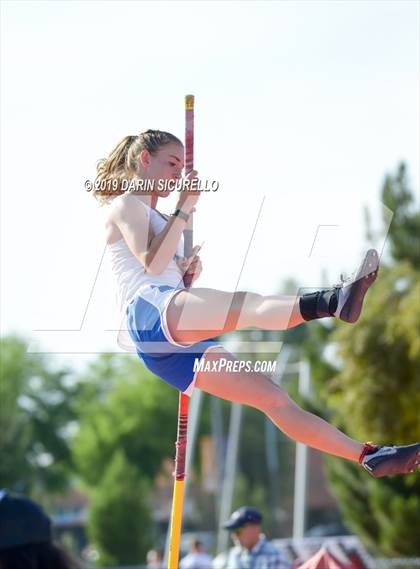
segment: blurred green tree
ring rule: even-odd
[[[94,487],[100,482],[115,452],[119,449],[123,451],[128,462],[137,468],[140,475],[152,480],[159,471],[163,458],[174,455],[174,440],[176,436],[178,392],[146,370],[136,359],[115,355],[111,356],[103,354],[88,369],[83,382],[90,397],[83,400],[80,411],[80,429],[74,440],[73,451],[78,471],[89,486]],[[96,395],[104,370],[112,375],[112,385],[98,397]]]
[[[415,199],[413,192],[410,188],[406,164],[400,163],[395,174],[389,174],[385,178],[382,190],[382,201],[393,213],[392,223],[389,229],[389,244],[391,257],[397,262],[402,261],[407,261],[415,268],[420,269],[420,211]]]
[[[67,487],[71,471],[72,463],[70,449],[71,429],[78,416],[72,403],[77,389],[70,370],[61,368],[54,369],[53,362],[47,361],[43,355],[27,352],[27,341],[17,336],[11,335],[3,337],[0,341],[0,352],[1,356],[0,377],[0,486],[34,495],[58,492]]]
[[[341,370],[329,384],[328,395],[329,406],[334,408],[336,420],[355,436],[362,439],[367,436],[380,443],[390,442],[407,443],[420,438],[420,338],[418,334],[420,319],[420,285],[419,274],[407,262],[402,262],[391,269],[383,268],[365,306],[363,316],[355,327],[339,325],[330,339],[337,344],[337,353],[343,364]]]
[[[73,454],[79,475],[87,486],[92,501],[89,513],[88,534],[100,553],[99,561],[100,566],[138,564],[144,562],[147,549],[152,546],[155,529],[150,510],[150,500],[155,477],[161,471],[163,459],[174,456],[178,405],[178,392],[154,376],[135,358],[124,355],[102,354],[88,367],[81,380],[85,394],[79,400],[80,428],[74,440]]]
[[[420,295],[419,275],[406,262],[399,264],[392,269],[384,269],[360,321],[355,328],[340,326],[331,338],[338,345],[338,354],[344,364],[329,386],[327,399],[330,408],[334,409],[334,422],[351,435],[362,440],[370,439],[380,444],[408,444],[420,439],[420,416],[418,411],[420,406],[420,348],[418,334],[420,319],[419,299]],[[368,478],[365,473],[356,466],[331,458],[328,462],[332,483],[346,521],[377,553],[391,556],[420,554],[418,531],[420,524],[420,480],[418,474],[411,474],[404,477],[376,480]]]
[[[320,398],[329,410],[329,419],[352,436],[361,440],[373,440],[379,444],[408,444],[420,439],[420,329],[419,217],[414,198],[408,187],[405,165],[399,165],[396,174],[387,176],[382,191],[382,200],[394,214],[388,237],[390,258],[388,267],[382,266],[376,283],[367,298],[362,316],[356,326],[349,326],[339,323],[327,328],[321,324],[313,324],[307,348]],[[370,478],[359,466],[329,456],[327,463],[331,481],[346,523],[355,531],[376,554],[392,556],[418,556],[420,552],[418,529],[420,525],[420,477],[416,474],[377,480]],[[336,356],[334,360],[325,357],[325,344],[328,339],[334,345]]]
[[[152,530],[153,526],[149,504],[149,497],[150,483],[139,475],[138,469],[133,466],[125,457],[123,451],[116,451],[106,468],[101,482],[95,491],[93,495],[88,526],[89,533],[98,550],[99,556],[97,563],[102,567],[120,565],[138,565],[144,562],[148,550],[153,544]]]

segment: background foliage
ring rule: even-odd
[[[420,267],[419,263],[420,241],[420,214],[412,192],[409,188],[406,167],[401,163],[394,175],[387,175],[382,190],[382,200],[394,213],[387,241],[389,257],[383,260],[377,281],[368,295],[362,316],[356,326],[336,324],[327,328],[320,324],[314,327],[306,348],[312,364],[312,369],[320,399],[326,406],[329,419],[352,436],[361,440],[372,440],[379,444],[409,444],[420,440]],[[418,474],[376,480],[371,478],[356,465],[328,457],[330,479],[346,523],[377,555],[394,556],[418,556],[420,552],[418,529],[420,525],[420,478]],[[333,362],[325,355],[326,340],[334,345],[337,357]]]

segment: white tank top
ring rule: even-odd
[[[107,251],[111,266],[116,282],[116,297],[120,319],[120,329],[117,336],[117,343],[124,350],[135,352],[135,348],[126,328],[126,308],[140,288],[147,284],[168,285],[176,288],[183,287],[183,275],[176,262],[175,258],[184,256],[184,239],[182,235],[175,255],[163,272],[158,275],[151,275],[146,272],[142,263],[131,252],[124,239],[119,240],[111,245],[107,245]],[[155,236],[166,227],[167,219],[161,214],[143,202],[141,202],[145,208],[150,225]]]

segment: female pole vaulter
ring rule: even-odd
[[[290,438],[327,453],[359,463],[374,477],[414,472],[420,464],[420,443],[404,446],[378,446],[353,440],[322,419],[301,409],[284,390],[262,373],[241,369],[236,358],[213,339],[227,332],[248,328],[284,330],[314,319],[332,317],[351,323],[358,321],[366,292],[376,279],[378,268],[378,256],[375,250],[369,250],[354,278],[348,283],[301,296],[265,296],[245,291],[227,292],[206,288],[185,288],[183,284],[184,272],[196,282],[203,268],[195,246],[193,257],[185,260],[183,252],[183,230],[199,199],[200,191],[180,191],[176,211],[169,218],[157,210],[158,199],[167,197],[172,191],[165,184],[180,180],[183,167],[184,148],[182,142],[172,134],[156,130],[149,130],[136,136],[126,136],[106,158],[99,161],[93,194],[101,204],[108,204],[109,210],[105,227],[107,247],[117,284],[120,308],[124,321],[117,341],[121,347],[136,352],[143,363],[151,372],[182,392],[190,396],[194,387],[224,399],[257,408],[268,416],[277,427]],[[198,172],[192,171],[186,175],[186,181],[194,180]],[[205,359],[205,365],[196,370],[193,362]],[[231,365],[219,366],[221,359]]]

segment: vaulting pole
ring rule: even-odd
[[[187,440],[189,397],[180,392],[179,399],[178,422],[175,465],[174,477],[175,475],[171,520],[171,525],[170,540],[168,562],[168,569],[178,569],[183,507],[184,487]],[[193,168],[194,132],[194,95],[187,95],[185,98],[185,173],[190,172]],[[184,234],[184,257],[191,257],[193,248],[193,229],[192,220],[193,216],[191,213]],[[184,285],[187,287],[191,286],[191,278],[184,277]]]

